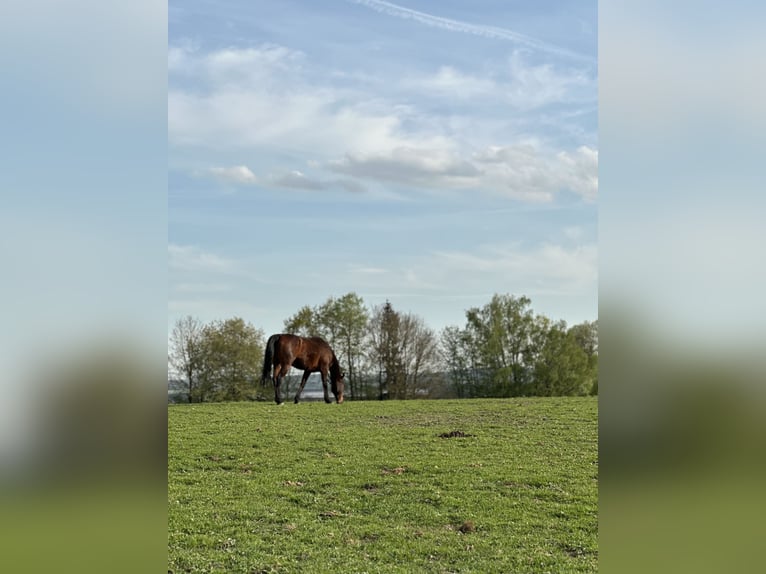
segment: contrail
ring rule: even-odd
[[[529,47],[538,50],[578,60],[591,62],[595,59],[530,37],[507,29],[491,26],[473,24],[465,22],[437,16],[418,11],[381,0],[347,0],[353,3],[365,6],[383,14],[416,21],[426,25],[456,32],[466,33],[493,39],[509,40]]]

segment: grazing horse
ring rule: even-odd
[[[318,337],[303,337],[290,334],[274,334],[268,340],[264,355],[264,362],[261,382],[264,386],[267,379],[272,378],[274,384],[276,404],[281,404],[280,390],[281,380],[289,371],[292,366],[304,371],[300,386],[293,401],[297,404],[309,376],[312,372],[320,372],[324,391],[324,399],[326,403],[331,403],[327,383],[328,371],[331,376],[331,388],[338,404],[343,403],[344,381],[344,374],[341,370],[339,362],[332,349],[327,342]]]

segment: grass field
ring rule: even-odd
[[[534,573],[595,572],[598,564],[598,487],[597,398],[552,398],[366,402],[285,404],[243,403],[168,406],[168,572],[186,572],[334,572]]]

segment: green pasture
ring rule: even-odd
[[[168,408],[168,571],[254,573],[277,572],[333,573],[414,572],[454,573],[596,572],[598,560],[598,405],[596,397],[360,402],[327,405],[321,402],[295,404],[249,403],[174,405]]]

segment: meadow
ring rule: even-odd
[[[534,573],[596,572],[598,563],[598,405],[596,397],[346,402],[342,405],[311,402],[298,404],[246,403],[172,405],[168,407],[168,572],[315,573],[333,572]]]

